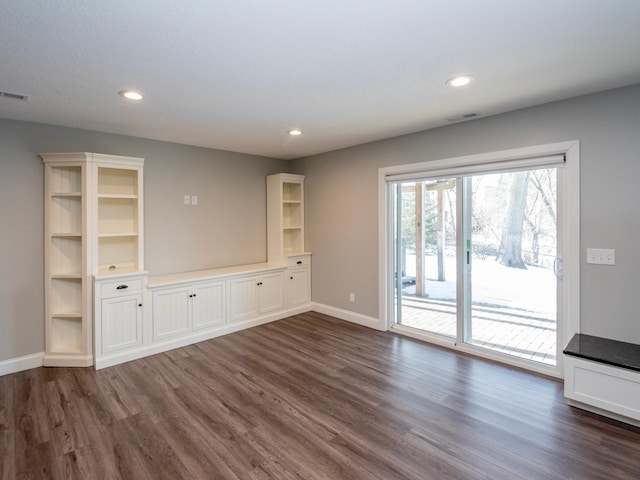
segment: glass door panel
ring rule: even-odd
[[[456,338],[457,324],[457,298],[456,285],[457,279],[456,256],[457,223],[456,208],[457,196],[455,179],[440,179],[421,182],[407,182],[396,185],[396,280],[396,323],[441,336]]]
[[[465,309],[468,313],[463,320],[463,342],[514,356],[553,365],[556,361],[557,278],[554,273],[554,263],[557,257],[556,192],[556,168],[465,177],[465,236],[466,240],[465,285]]]

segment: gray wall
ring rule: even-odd
[[[85,151],[145,158],[145,266],[151,275],[266,261],[266,175],[289,171],[290,163],[286,161],[95,132],[0,119],[0,361],[44,351],[44,313],[43,164],[37,153],[49,152]],[[198,194],[199,206],[183,206],[183,194]]]
[[[531,108],[297,160],[293,162],[293,171],[306,174],[306,248],[313,252],[312,297],[315,302],[378,318],[378,260],[377,173],[379,167],[419,162],[569,140],[581,140],[581,330],[585,333],[640,343],[640,316],[637,308],[640,291],[640,252],[637,245],[640,237],[640,211],[637,186],[640,181],[640,85]],[[612,267],[585,264],[586,247],[616,248],[616,264]],[[356,303],[348,303],[348,292],[356,293]]]

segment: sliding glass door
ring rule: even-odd
[[[396,243],[396,267],[398,282],[396,288],[396,323],[422,330],[433,334],[455,339],[457,328],[457,266],[456,255],[457,235],[456,194],[458,181],[454,178],[398,183],[395,188],[397,210],[395,235]]]
[[[426,334],[443,342],[459,343],[555,367],[557,361],[558,273],[558,167],[538,168],[534,165],[530,168],[519,167],[502,171],[481,171],[455,176],[447,175],[393,182],[394,302],[394,323]]]

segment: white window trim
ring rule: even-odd
[[[389,220],[392,216],[391,193],[391,181],[407,178],[430,176],[434,173],[460,168],[460,171],[489,164],[557,155],[565,155],[564,175],[565,179],[561,200],[565,216],[559,232],[563,239],[563,265],[562,300],[560,304],[560,316],[562,320],[558,325],[559,353],[575,333],[580,331],[580,147],[578,140],[526,147],[417,163],[379,168],[378,175],[379,279],[379,329],[388,330],[392,327],[393,310],[394,306],[389,293],[393,284],[393,256],[392,252],[393,232]],[[562,377],[562,355],[559,354],[556,367],[552,369],[540,368],[541,373]],[[496,358],[491,353],[487,352],[486,358]],[[478,354],[477,350],[472,348],[471,353]],[[462,352],[468,349],[457,346]],[[430,341],[434,339],[424,337]]]

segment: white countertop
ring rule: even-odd
[[[150,277],[148,280],[148,287],[153,288],[202,280],[212,279],[242,274],[255,274],[270,271],[283,270],[287,268],[287,265],[283,263],[258,263],[252,264],[226,267],[163,275]]]

